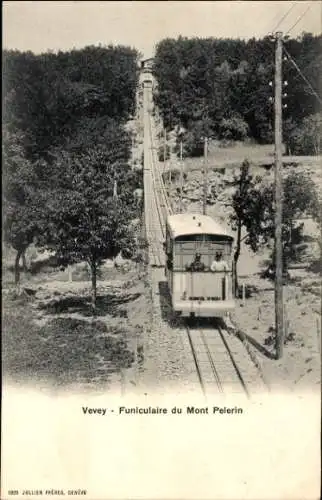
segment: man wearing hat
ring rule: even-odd
[[[205,266],[201,261],[201,255],[200,253],[196,253],[194,260],[188,268],[188,270],[193,271],[204,271],[205,267]]]
[[[210,268],[212,272],[219,271],[229,271],[228,266],[225,260],[223,260],[222,256],[222,252],[217,252],[215,256],[215,260],[212,263],[210,267]]]

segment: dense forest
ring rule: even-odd
[[[55,146],[64,147],[69,137],[77,135],[79,129],[84,128],[84,119],[94,122],[98,121],[103,124],[111,118],[123,124],[134,111],[137,80],[137,52],[129,47],[87,47],[82,50],[35,55],[31,52],[21,53],[17,51],[3,51],[3,65],[4,81],[3,90],[4,126],[11,132],[21,132],[24,137],[24,150],[29,159],[44,157],[48,158],[49,151]]]
[[[155,101],[158,106],[166,128],[183,127],[186,132],[186,154],[201,154],[200,138],[206,135],[211,138],[234,140],[243,140],[250,138],[260,143],[269,143],[273,141],[274,114],[273,105],[275,52],[274,41],[269,37],[259,40],[208,39],[178,37],[178,39],[164,39],[157,45],[154,68],[157,84],[155,95]],[[301,76],[291,60],[294,60],[317,94],[321,90],[322,37],[304,33],[300,38],[284,41],[283,80],[287,82],[283,90],[283,105],[284,138],[290,152],[294,154],[318,154],[321,128],[320,102]]]
[[[103,47],[87,47],[81,50],[35,55],[31,52],[3,51],[4,82],[2,98],[3,108],[4,216],[4,238],[17,252],[15,269],[17,283],[19,279],[19,261],[30,244],[53,250],[63,265],[86,259],[91,269],[95,291],[97,270],[102,259],[114,256],[121,250],[131,253],[133,238],[129,231],[129,223],[137,214],[137,205],[132,191],[142,186],[142,179],[129,166],[132,138],[125,125],[135,111],[138,76],[138,54],[136,50],[121,46]],[[119,188],[115,200],[115,185]]]

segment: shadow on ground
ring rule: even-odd
[[[165,281],[160,281],[158,284],[160,304],[160,308],[162,320],[172,325],[175,319],[175,318],[172,311],[171,298],[169,290],[168,283]]]
[[[39,302],[38,309],[44,311],[48,314],[78,313],[86,317],[92,316],[91,299],[89,295],[83,296],[76,296],[63,297],[56,297],[47,302]],[[122,305],[135,300],[140,297],[141,293],[123,294],[107,294],[98,296],[96,302],[96,315],[99,316],[109,315],[113,317],[120,317],[127,318],[127,311]]]
[[[250,344],[261,354],[269,359],[276,359],[275,354],[275,353],[269,350],[264,346],[259,343],[259,342],[249,335],[244,333],[243,335],[248,342]],[[241,335],[239,334],[238,336],[242,339]]]
[[[313,261],[308,268],[308,271],[310,271],[317,274],[322,275],[322,258],[320,258]]]

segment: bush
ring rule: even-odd
[[[285,134],[288,150],[288,154],[297,155],[316,155],[320,154],[320,140],[322,129],[322,113],[316,113],[316,114],[307,116],[300,125],[291,120],[286,121],[284,129],[285,129]]]
[[[195,131],[191,130],[186,133],[183,143],[183,155],[186,157],[199,157],[203,156],[204,152],[204,143],[200,133]],[[178,155],[180,154],[179,150],[179,146],[176,146],[176,150]]]
[[[246,140],[248,133],[248,126],[246,122],[240,117],[234,116],[236,117],[226,118],[222,119],[219,125],[219,132],[220,138],[228,140]]]
[[[164,145],[162,145],[159,147],[158,154],[158,160],[161,162],[165,162],[163,161],[169,160],[170,156],[170,147],[167,143],[166,148],[164,148]],[[166,158],[164,158],[164,149],[166,149]]]

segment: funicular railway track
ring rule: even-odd
[[[186,329],[194,360],[199,381],[203,392],[205,396],[220,393],[225,394],[225,393],[249,396],[248,388],[240,369],[230,348],[227,339],[228,333],[222,327],[218,326],[210,328],[197,327],[192,329],[186,325]]]
[[[149,262],[152,267],[163,267],[165,263],[163,244],[165,237],[165,221],[171,210],[170,204],[166,195],[162,177],[157,166],[157,152],[154,143],[154,138],[150,104],[152,99],[152,92],[151,88],[144,86],[144,99],[143,103],[144,109],[144,185],[145,207],[145,222],[147,237],[149,244]]]
[[[260,381],[257,369],[250,359],[244,346],[233,334],[229,334],[225,325],[203,323],[192,325],[188,325],[183,318],[179,323],[179,330],[185,337],[182,343],[188,344],[193,360],[198,381],[205,396],[222,393],[250,396],[250,390]],[[154,130],[153,119],[151,115],[152,88],[144,86],[144,96],[143,100],[144,114],[144,188],[146,233],[149,245],[149,263],[152,268],[162,268],[166,265],[163,245],[165,238],[165,221],[168,215],[172,214],[172,209],[158,164],[157,151],[154,142]],[[152,283],[152,295],[158,295],[158,285],[161,269],[154,269],[156,283]],[[168,325],[162,326],[169,329]]]

